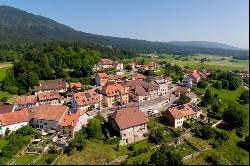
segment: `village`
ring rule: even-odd
[[[188,129],[184,127],[185,121],[194,121],[206,124],[208,121],[207,114],[200,108],[196,105],[201,101],[201,97],[204,93],[198,95],[192,91],[192,87],[197,85],[200,80],[207,80],[210,73],[207,69],[195,70],[188,70],[181,81],[173,83],[172,78],[164,76],[146,76],[140,73],[147,71],[155,71],[159,68],[159,64],[152,62],[147,64],[139,65],[134,62],[130,62],[124,67],[124,64],[110,59],[101,59],[94,67],[95,74],[93,75],[94,85],[83,85],[79,82],[66,82],[64,79],[43,81],[33,89],[33,95],[27,96],[17,96],[14,103],[10,103],[2,102],[0,106],[0,134],[4,136],[25,126],[30,125],[35,129],[42,133],[42,137],[33,139],[24,152],[28,154],[45,154],[51,147],[55,147],[63,152],[66,149],[76,133],[87,127],[89,120],[101,115],[109,126],[106,132],[110,140],[119,137],[118,145],[122,146],[142,141],[149,136],[148,127],[149,119],[160,118],[172,129],[174,133],[180,132],[176,138],[169,142],[170,145],[179,144],[192,135]],[[218,125],[224,121],[215,121],[214,126]],[[113,70],[113,74],[108,74],[104,71]],[[129,68],[129,71],[125,68]]]

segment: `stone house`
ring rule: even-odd
[[[109,123],[114,130],[120,133],[121,139],[119,145],[124,145],[136,142],[144,139],[147,132],[147,122],[148,120],[146,114],[141,111],[136,107],[131,107],[127,108],[123,108],[114,112],[115,113],[110,114],[108,118]]]

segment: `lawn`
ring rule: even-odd
[[[38,165],[48,165],[50,164],[46,162],[47,159],[52,158],[53,158],[54,161],[59,155],[57,154],[50,154],[48,153],[44,155],[38,160],[33,164]]]
[[[15,95],[10,94],[7,92],[1,92],[0,90],[0,102],[3,98],[7,98],[7,101],[10,102],[14,102],[15,96]]]
[[[249,165],[249,152],[237,146],[237,143],[242,140],[242,139],[235,135],[235,131],[230,131],[232,132],[229,132],[230,139],[227,141],[222,143],[219,147],[211,149],[212,150],[205,151],[199,154],[199,155],[192,158],[184,161],[184,164],[189,165],[205,165],[212,164],[205,161],[206,156],[213,153],[217,153],[220,157],[220,163],[224,164],[237,165]],[[206,141],[207,142],[206,140],[202,140],[202,142]]]
[[[116,152],[113,148],[113,146],[105,144],[101,142],[97,143],[92,141],[87,140],[87,144],[85,149],[83,151],[79,152],[77,151],[72,154],[74,155],[68,156],[67,154],[63,154],[57,161],[56,164],[61,165],[75,165],[79,164],[84,165],[89,165],[98,164],[96,165],[106,164],[106,161],[110,161],[115,159],[117,156],[117,150]]]
[[[218,69],[226,71],[229,70],[242,70],[246,69],[249,63],[249,61],[247,60],[232,60],[231,57],[221,57],[213,55],[203,54],[196,54],[198,55],[190,56],[180,56],[177,60],[176,57],[178,56],[166,55],[157,57],[159,58],[143,57],[137,57],[133,59],[124,59],[124,62],[131,61],[131,60],[139,62],[143,59],[144,59],[145,63],[149,62],[150,61],[155,61],[160,62],[164,61],[178,65],[182,67],[187,66],[189,66],[191,68],[198,69],[202,67],[205,67],[209,69]],[[204,63],[201,63],[199,59],[200,59],[203,58],[209,59],[209,61],[205,61]]]
[[[80,164],[85,165],[91,165],[95,164],[99,165],[104,164],[108,164],[106,163],[115,159],[120,156],[127,155],[132,152],[127,149],[128,145],[124,146],[120,146],[119,151],[115,150],[116,145],[113,145],[105,144],[101,141],[97,142],[87,140],[87,144],[85,149],[84,150],[80,152],[76,151],[72,154],[74,155],[68,156],[67,154],[63,154],[56,162],[56,164],[61,165],[69,164],[74,165]],[[155,146],[154,144],[150,143],[148,143],[147,139],[145,139],[134,144],[134,151],[143,148]]]
[[[14,65],[10,63],[0,63],[0,81],[4,80],[6,76],[6,70],[12,67]]]
[[[34,154],[25,154],[21,156],[17,158],[17,159],[14,164],[17,165],[29,165],[32,161],[38,157],[38,155]]]

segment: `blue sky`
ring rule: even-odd
[[[8,5],[36,14],[48,17],[60,23],[70,26],[75,29],[86,32],[111,36],[124,37],[154,41],[209,41],[220,42],[243,48],[249,48],[249,0],[0,0],[0,5]]]

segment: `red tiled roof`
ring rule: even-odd
[[[21,110],[20,111],[10,112],[2,114],[0,114],[0,127],[1,125],[3,126],[12,125],[10,124],[15,124],[23,122],[28,122],[29,120],[29,112],[27,108]]]
[[[190,103],[186,103],[186,104],[181,105],[170,108],[163,112],[164,117],[165,116],[169,115],[176,119],[179,118],[185,117],[191,115],[196,114],[196,112],[194,112]]]
[[[68,113],[64,114],[64,115],[60,122],[59,123],[60,126],[76,126],[78,120],[80,116],[80,112],[78,111],[75,113],[70,114]]]
[[[60,96],[59,92],[55,91],[50,91],[52,92],[46,92],[38,93],[37,97],[39,101],[54,100],[62,98],[62,96]]]
[[[190,88],[186,87],[179,87],[173,92],[176,94],[178,94],[180,91],[180,94],[185,94],[189,92],[190,92]]]
[[[135,79],[142,79],[146,77],[144,75],[139,73],[135,73],[134,75]]]
[[[31,114],[32,118],[37,119],[46,120],[55,121],[59,122],[60,120],[63,116],[68,110],[68,107],[63,105],[40,105],[40,106],[33,108],[31,112],[32,112]]]
[[[66,81],[62,80],[49,80],[47,81],[46,81],[40,84],[40,86],[36,86],[34,87],[34,91],[38,92],[37,91],[53,90],[58,90],[65,89],[67,88],[67,84]]]
[[[108,59],[100,59],[100,62],[99,60],[98,65],[113,65],[114,62],[112,60]]]
[[[101,78],[108,78],[109,76],[105,73],[98,73],[98,76]]]
[[[87,104],[92,104],[100,101],[100,96],[98,96],[94,90],[90,90],[86,92],[80,92],[76,93],[75,92],[73,96],[76,101],[76,102],[78,105]]]
[[[196,71],[198,70],[192,70],[192,72],[191,70],[189,74],[191,74],[194,78],[199,79],[200,78],[200,74]]]
[[[117,124],[120,130],[128,128],[139,125],[147,123],[147,118],[146,114],[141,111],[136,107],[132,107],[128,108],[125,108],[118,110],[111,114],[110,113],[111,118],[113,118]]]
[[[9,103],[1,103],[0,101],[0,114],[11,112],[12,112],[14,105]]]
[[[108,81],[102,88],[102,92],[108,96],[113,96],[117,95],[118,92],[124,94],[124,93],[128,93],[122,85],[112,81]]]
[[[15,101],[15,105],[28,104],[33,104],[37,102],[37,99],[35,95],[31,95],[29,96],[17,96]]]
[[[72,83],[69,83],[70,88],[72,89],[73,87],[78,88],[82,88],[82,84],[79,82],[73,83],[75,82],[70,82]]]

